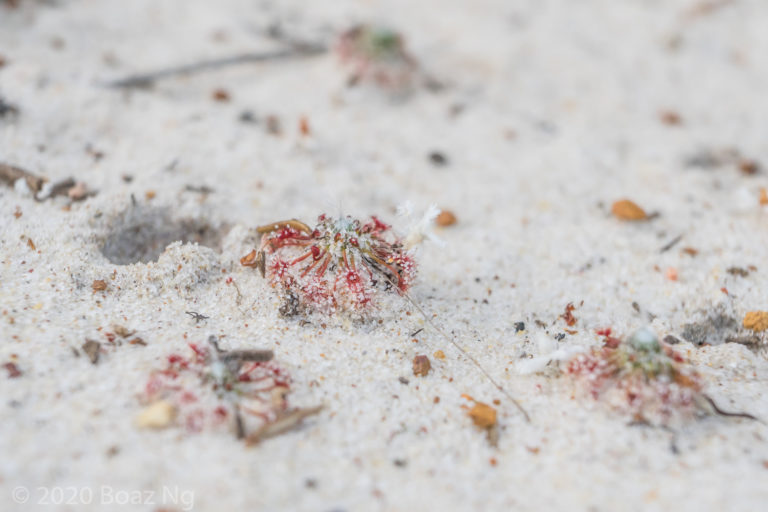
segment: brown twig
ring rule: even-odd
[[[37,193],[42,187],[46,180],[43,178],[38,177],[27,171],[21,168],[6,164],[0,162],[0,182],[4,182],[9,186],[13,187],[16,181],[23,178],[26,182],[28,187],[33,193]]]
[[[760,419],[748,413],[738,412],[728,412],[721,409],[718,406],[712,398],[706,395],[703,395],[704,398],[718,415],[722,416],[731,417],[739,417],[749,419],[756,421],[762,422]]]
[[[237,65],[295,58],[301,58],[319,55],[326,52],[327,48],[323,46],[303,43],[297,43],[290,48],[266,52],[250,53],[215,59],[201,61],[190,64],[171,67],[155,71],[133,75],[105,83],[105,87],[116,88],[150,88],[158,81],[163,79],[200,73]]]
[[[682,240],[683,236],[684,235],[678,235],[678,236],[674,238],[669,242],[662,247],[661,248],[659,252],[663,253],[669,250]]]
[[[305,418],[318,413],[322,410],[323,406],[317,406],[309,408],[296,409],[280,414],[276,420],[265,424],[246,437],[246,444],[251,445],[255,444],[263,440],[276,436],[285,432],[296,426]]]

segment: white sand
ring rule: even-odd
[[[574,399],[570,380],[548,375],[517,375],[515,363],[566,327],[558,318],[568,301],[577,304],[577,334],[565,336],[561,347],[597,345],[596,329],[610,326],[621,335],[647,324],[664,337],[720,305],[739,322],[747,310],[767,309],[766,212],[758,207],[758,190],[768,184],[765,173],[745,177],[731,162],[713,170],[686,166],[686,159],[702,149],[736,148],[746,157],[767,163],[768,5],[762,0],[737,0],[704,16],[688,16],[696,1],[392,1],[388,2],[112,1],[23,2],[16,11],[0,7],[0,95],[20,108],[18,120],[0,119],[0,162],[15,164],[55,181],[74,176],[99,192],[64,212],[65,198],[38,203],[10,188],[0,187],[0,363],[14,360],[24,375],[11,380],[0,367],[0,510],[75,510],[41,504],[47,490],[73,486],[78,510],[190,509],[162,492],[185,491],[197,510],[762,510],[768,498],[768,432],[762,423],[717,417],[693,420],[671,431],[628,425],[629,419],[594,402]],[[312,326],[279,317],[277,300],[258,273],[237,262],[255,243],[250,227],[291,216],[310,222],[320,213],[378,214],[401,230],[393,209],[404,200],[452,209],[460,222],[438,233],[447,245],[426,244],[419,249],[420,277],[411,294],[522,402],[533,418],[530,424],[469,364],[427,327],[413,344],[409,333],[424,326],[418,314],[394,296],[368,324],[311,317]],[[292,404],[326,408],[301,428],[248,449],[225,430],[189,434],[181,427],[149,432],[133,425],[147,375],[190,341],[204,342],[213,333],[229,348],[272,348],[294,377]],[[354,21],[385,21],[402,30],[425,71],[449,84],[439,95],[420,90],[402,102],[370,89],[346,90],[346,76],[332,56],[238,67],[161,82],[151,91],[122,92],[101,87],[100,82],[169,65],[275,47],[262,30],[279,19],[288,33],[324,42]],[[736,343],[697,348],[685,342],[679,346],[703,374],[707,391],[726,410],[744,410],[768,420],[765,358]],[[180,220],[211,227],[203,245],[172,245],[152,264],[119,265],[106,259],[137,258],[147,241],[130,230],[141,223],[163,232],[161,247],[189,229]],[[500,398],[500,446],[494,450],[461,409],[463,392],[485,402]],[[102,341],[113,323],[130,327],[149,344],[106,349],[97,365],[72,354],[88,337]],[[627,196],[660,216],[649,223],[625,224],[609,215],[612,201]],[[426,379],[412,376],[411,358],[441,348],[447,356]],[[282,137],[237,120],[243,109],[282,119]],[[660,110],[678,111],[683,125],[668,126],[658,120]],[[433,149],[445,152],[450,165],[436,168],[426,157]],[[300,116],[307,115],[313,135],[304,139],[297,130]],[[726,268],[757,266],[746,278],[729,275]],[[119,490],[139,504],[108,505]],[[32,493],[24,506],[13,499],[19,485]],[[229,104],[211,100],[217,87],[231,93]],[[183,312],[191,309],[211,317],[197,324]],[[679,234],[682,241],[663,255],[658,249]],[[105,293],[91,291],[95,278],[109,282]],[[212,187],[205,199],[185,185]],[[678,269],[677,282],[664,277],[668,266]],[[698,249],[696,258],[680,252],[684,246]],[[451,118],[451,106],[461,104],[464,112]],[[517,321],[525,321],[528,330],[515,334]],[[85,147],[105,153],[97,162]]]

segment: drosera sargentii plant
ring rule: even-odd
[[[314,229],[297,220],[282,221],[258,227],[257,231],[262,234],[260,246],[241,259],[242,265],[255,267],[279,292],[284,302],[281,313],[296,313],[307,308],[327,314],[343,311],[366,313],[375,308],[377,296],[393,289],[404,292],[408,289],[416,274],[415,262],[398,237],[392,233],[391,227],[374,217],[365,223],[348,216],[333,218],[321,214]]]
[[[174,421],[192,433],[219,428],[231,428],[238,438],[244,438],[250,444],[285,431],[306,416],[319,412],[320,406],[304,409],[290,407],[288,398],[291,388],[291,377],[286,369],[274,361],[272,350],[220,350],[216,337],[210,336],[208,346],[189,343],[190,352],[185,355],[175,353],[168,356],[165,368],[151,372],[145,386],[141,401],[151,405],[161,403],[172,409]]]
[[[723,411],[703,391],[704,386],[702,378],[681,354],[659,340],[650,329],[642,328],[623,340],[611,335],[610,328],[600,332],[605,338],[604,345],[573,357],[565,366],[565,373],[574,377],[589,395],[630,416],[636,422],[665,426],[673,422],[689,419],[698,414],[715,414],[757,419],[753,416],[745,413],[731,413]]]
[[[342,32],[335,46],[335,51],[341,62],[350,68],[350,74],[347,85],[353,86],[362,83],[371,83],[385,89],[396,91],[406,89],[412,84],[417,67],[416,61],[409,53],[406,48],[403,36],[398,32],[388,27],[369,24],[358,24]]]
[[[351,312],[364,317],[375,311],[381,294],[395,293],[405,299],[444,340],[452,345],[466,358],[502,393],[513,403],[529,422],[529,416],[516,399],[501,386],[480,363],[438,325],[408,293],[416,275],[416,263],[411,248],[428,237],[425,233],[426,220],[432,221],[439,211],[432,206],[420,221],[416,222],[408,236],[402,238],[393,232],[392,228],[373,215],[366,223],[348,216],[330,217],[321,213],[314,228],[298,220],[280,221],[257,227],[261,240],[258,248],[251,251],[240,260],[242,265],[258,269],[262,277],[267,278],[283,300],[280,312],[283,316],[317,312],[328,315]]]

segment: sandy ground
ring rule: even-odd
[[[686,325],[719,314],[735,320],[736,334],[746,311],[767,309],[766,212],[757,199],[767,184],[768,5],[763,1],[388,1],[21,1],[19,8],[0,7],[0,97],[19,109],[0,118],[0,162],[19,166],[55,182],[72,176],[98,193],[78,203],[61,196],[38,203],[20,187],[0,187],[0,363],[13,363],[21,376],[0,368],[0,509],[5,510],[694,510],[762,510],[768,498],[768,431],[762,422],[715,416],[693,418],[669,428],[630,425],[631,418],[577,393],[552,364],[544,374],[523,375],[517,366],[549,345],[584,348],[602,343],[595,331],[609,326],[618,335],[649,325],[659,336],[682,335]],[[517,397],[531,416],[530,423],[403,300],[393,295],[365,322],[336,317],[282,318],[277,297],[257,272],[238,263],[257,241],[252,227],[287,217],[312,221],[320,213],[380,216],[401,231],[408,227],[394,209],[406,200],[422,210],[432,203],[455,212],[459,222],[436,232],[445,245],[427,242],[418,248],[419,277],[411,296]],[[193,432],[178,424],[154,431],[135,424],[148,374],[212,334],[228,348],[269,348],[292,376],[292,405],[325,407],[295,430],[248,448],[225,427]],[[423,73],[445,83],[438,93],[420,85],[398,98],[371,85],[347,88],[347,73],[333,55],[251,64],[158,82],[152,90],[118,90],[102,84],[129,74],[216,57],[279,48],[266,29],[277,22],[289,36],[324,43],[360,20],[387,23],[401,30]],[[767,364],[763,354],[715,332],[702,347],[686,341],[676,345],[702,375],[706,391],[724,408],[768,419]],[[466,415],[462,392],[488,403],[499,398],[499,446],[494,448]],[[623,223],[611,215],[611,203],[625,196],[658,215],[648,222]],[[443,349],[427,378],[412,375],[411,358]],[[147,345],[108,343],[115,324],[136,332]],[[87,338],[103,343],[99,362],[92,365],[81,347]],[[576,325],[568,327],[560,317],[569,301],[575,304]],[[267,116],[277,116],[283,128],[278,136],[265,129]],[[436,150],[446,155],[446,165],[435,165],[427,156]],[[214,100],[217,89],[226,90],[230,101]],[[105,291],[92,290],[94,279],[108,283]],[[186,310],[210,317],[197,323]],[[311,134],[298,130],[305,115]],[[257,122],[240,120],[247,110]]]

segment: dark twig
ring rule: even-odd
[[[157,81],[168,78],[194,74],[215,70],[230,66],[286,59],[316,56],[326,52],[327,48],[323,46],[303,43],[296,43],[291,48],[259,53],[249,53],[223,58],[200,61],[195,63],[167,68],[151,72],[137,74],[103,84],[111,88],[148,88],[153,86]]]
[[[682,240],[683,236],[684,235],[679,235],[673,239],[662,247],[659,252],[663,253],[669,250]]]
[[[195,323],[208,319],[209,317],[197,312],[193,311],[186,311],[185,313],[190,316],[195,320]]]
[[[218,344],[218,337],[211,335],[208,340],[210,345],[215,349],[215,357],[225,365],[231,373],[236,374],[240,369],[243,363],[248,362],[265,362],[270,361],[274,358],[274,354],[272,350],[264,349],[252,349],[230,350],[226,351],[221,349]]]
[[[730,417],[739,417],[753,420],[760,421],[758,418],[748,413],[744,413],[738,412],[739,413],[729,412],[725,411],[719,408],[712,398],[706,395],[703,395],[704,398],[718,415]]]

